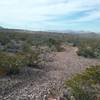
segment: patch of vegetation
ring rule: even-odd
[[[42,50],[39,48],[35,48],[35,50],[29,50],[31,51],[27,50],[29,51],[24,50],[26,51],[19,53],[12,53],[4,52],[0,52],[0,74],[3,75],[5,74],[6,75],[18,74],[22,68],[23,67],[28,67],[37,68],[41,68],[42,65],[47,62],[45,57],[46,55],[46,51],[44,55],[43,52],[44,54],[43,50]]]
[[[61,47],[62,41],[60,40],[49,38],[47,42],[48,42],[49,49],[50,47],[52,51],[55,51],[60,52],[65,50],[63,49],[65,48]]]
[[[3,74],[3,72],[8,75],[10,74],[16,74],[19,73],[20,69],[25,66],[24,65],[26,64],[24,63],[24,57],[18,54],[15,55],[12,55],[12,54],[7,54],[7,53],[0,53],[0,68],[1,69],[0,72],[1,72],[1,74]],[[4,71],[2,72],[2,71]]]
[[[40,68],[40,66],[46,63],[48,58],[47,55],[50,51],[60,51],[61,49],[60,44],[61,46],[61,41],[62,35],[54,34],[50,34],[43,32],[36,32],[32,34],[30,33],[16,32],[12,30],[4,31],[0,32],[0,74],[18,74],[20,71],[22,67],[27,66],[35,68]],[[49,50],[44,50],[40,48],[45,48]]]
[[[40,48],[36,48],[36,49],[31,51],[27,53],[26,54],[26,60],[25,58],[26,62],[26,65],[30,67],[36,68],[40,68],[43,61],[44,62],[45,62],[45,58],[44,60],[42,56],[41,58],[41,56],[43,53]]]
[[[83,56],[89,58],[100,58],[100,41],[96,39],[90,39],[88,40],[82,41],[78,47],[78,52],[76,53],[80,56]]]
[[[63,44],[66,45],[77,46],[79,49],[80,50],[76,53],[80,56],[95,58],[100,58],[100,36],[98,36],[92,37],[96,34],[93,34],[93,36],[90,35],[89,37],[85,36],[85,37],[81,35],[77,34],[64,34],[62,33],[60,34],[52,32],[31,32],[33,33],[26,31],[27,32],[19,31],[19,32],[15,30],[3,30],[5,31],[0,31],[0,73],[4,73],[5,72],[15,74],[13,73],[18,73],[21,68],[25,66],[29,66],[34,68],[35,67],[39,67],[40,65],[40,63],[46,63],[47,58],[48,60],[47,53],[50,52],[60,52],[64,51]],[[41,49],[45,49],[49,49],[45,51]]]
[[[71,79],[67,81],[66,82],[66,86],[71,88],[72,89],[72,93],[73,95],[76,99],[77,100],[99,100],[100,98],[100,66],[93,66],[91,67],[86,69],[86,71],[81,74],[78,74]]]
[[[33,34],[29,33],[30,34],[26,33],[21,32],[23,33],[18,32],[10,31],[12,32],[7,31],[9,32],[4,31],[6,32],[0,32],[0,45],[1,43],[0,49],[1,51],[1,46],[3,47],[2,51],[11,52],[15,53],[18,52],[28,51],[27,47],[28,48],[31,48],[33,46],[41,46],[39,47],[44,46],[46,46],[52,50],[53,51],[62,51],[63,49],[61,46],[62,42],[66,39],[63,39],[66,37],[62,34],[53,33],[45,32],[33,32]]]

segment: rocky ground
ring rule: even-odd
[[[64,80],[65,80],[71,77],[73,74],[78,73],[79,73],[87,68],[88,66],[93,65],[98,65],[100,64],[100,60],[94,59],[88,59],[81,57],[77,56],[76,52],[77,50],[77,48],[75,47],[71,47],[67,46],[66,48],[65,46],[65,51],[63,52],[56,52],[55,55],[54,60],[53,62],[49,62],[45,68],[43,69],[39,69],[27,68],[27,67],[22,70],[19,75],[13,76],[0,77],[0,100],[57,100],[57,99],[62,93],[64,84]]]

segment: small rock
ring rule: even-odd
[[[37,95],[36,97],[35,95],[34,100],[39,100]]]
[[[76,100],[74,96],[71,96],[70,100]]]
[[[48,98],[48,100],[56,100],[58,99]]]
[[[44,95],[43,100],[48,100],[47,95]]]
[[[63,97],[59,97],[58,100],[68,100]]]

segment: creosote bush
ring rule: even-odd
[[[93,66],[91,67],[86,69],[86,71],[81,74],[78,74],[71,79],[65,82],[67,87],[71,87],[72,88],[72,92],[76,99],[77,100],[100,100],[100,90],[99,92],[100,88],[100,66]]]
[[[4,74],[4,73],[8,75],[9,74],[18,74],[20,72],[21,68],[26,66],[29,67],[37,68],[41,68],[43,64],[44,65],[47,61],[46,59],[47,53],[48,52],[36,47],[34,50],[29,50],[28,52],[14,53],[1,52],[0,55],[0,73],[3,74]]]
[[[60,40],[55,39],[51,38],[49,38],[47,42],[48,42],[48,46],[50,47],[52,51],[55,51],[60,52],[65,50],[63,49],[65,48],[61,47],[62,41]]]
[[[24,57],[18,54],[14,55],[15,54],[0,53],[0,69],[6,73],[7,74],[15,74],[19,73],[21,67],[22,68],[24,65]]]
[[[38,66],[40,62],[40,52],[36,51],[34,52],[33,50],[31,53],[27,53],[26,56],[26,62],[27,66],[32,67],[38,67]]]
[[[100,42],[96,40],[92,41],[94,40],[89,40],[82,42],[81,40],[81,42],[79,46],[78,45],[78,49],[77,53],[79,56],[83,56],[89,58],[96,58],[100,59]]]
[[[42,68],[40,67],[44,68],[42,67],[46,65],[45,64],[49,61],[47,59],[49,59],[49,56],[50,50],[46,50],[39,47],[36,47],[35,49],[25,54],[25,57],[26,65],[30,67],[37,68]],[[48,58],[47,57],[48,55]]]

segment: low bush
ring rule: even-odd
[[[30,67],[37,68],[41,68],[41,66],[45,64],[47,62],[47,58],[46,58],[48,51],[44,50],[40,49],[42,48],[37,47],[37,48],[25,54],[26,58],[25,56],[26,65]]]
[[[41,68],[43,64],[47,62],[46,59],[47,53],[46,55],[47,51],[43,51],[42,49],[38,48],[34,49],[36,50],[31,50],[27,52],[15,53],[16,54],[11,53],[3,52],[0,53],[0,74],[3,75],[4,73],[8,75],[13,74],[17,74],[19,73],[21,68],[25,66],[30,67],[37,68]]]
[[[47,42],[48,46],[50,47],[52,51],[55,51],[60,52],[65,50],[63,49],[65,48],[61,47],[62,41],[60,40],[49,38]]]
[[[66,85],[67,87],[71,87],[72,91],[72,94],[75,96],[76,100],[100,100],[100,90],[99,92],[100,88],[100,66],[92,66],[91,68],[87,68],[86,71],[81,74],[78,74],[71,79],[67,81],[66,80]]]
[[[89,41],[85,41],[79,44],[81,45],[78,46],[78,50],[77,53],[79,56],[83,56],[89,58],[100,58],[100,43],[99,42],[95,40],[96,41],[91,41],[87,40]]]
[[[1,73],[3,70],[3,74],[5,72],[7,74],[15,74],[19,73],[21,67],[22,68],[24,65],[24,57],[20,55],[15,54],[17,55],[13,55],[5,53],[0,53],[0,65]]]
[[[26,60],[27,66],[32,67],[38,67],[38,66],[40,62],[40,56],[39,58],[40,54],[37,52],[32,51],[31,53],[26,54]]]

